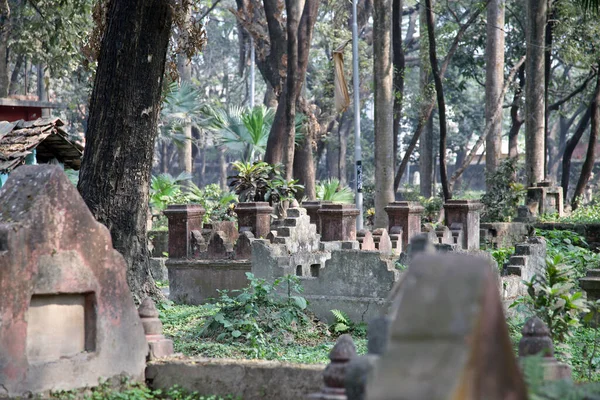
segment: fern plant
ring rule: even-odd
[[[331,201],[337,203],[341,203],[350,204],[354,202],[354,195],[350,187],[341,185],[339,179],[335,178],[331,178],[325,181],[318,182],[316,188],[316,198],[320,200],[327,201]]]
[[[337,334],[353,333],[359,336],[363,336],[366,335],[367,326],[364,322],[356,323],[350,319],[350,317],[343,311],[336,309],[335,309],[329,311],[334,315],[336,322],[330,326],[330,330],[332,333]]]

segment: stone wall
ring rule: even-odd
[[[291,364],[272,361],[192,358],[178,360],[174,359],[154,362],[149,363],[146,369],[146,380],[149,386],[155,389],[168,389],[176,385],[184,389],[197,392],[201,395],[209,396],[214,395],[223,396],[232,395],[247,400],[262,400],[266,399],[289,400],[296,400],[305,398],[307,394],[317,391],[321,388],[324,365]]]
[[[530,232],[530,225],[518,222],[497,222],[493,223],[480,223],[480,245],[489,248],[501,248],[512,247],[517,243],[525,241]]]

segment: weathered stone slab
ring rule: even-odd
[[[240,260],[244,259],[247,260],[251,258],[252,254],[252,240],[254,239],[254,235],[251,232],[247,231],[241,233],[234,247],[235,257],[236,260]]]
[[[519,400],[527,398],[525,385],[513,352],[497,288],[497,274],[486,260],[466,255],[449,254],[445,255],[417,255],[405,275],[394,289],[396,295],[390,308],[390,314],[393,319],[387,348],[367,386],[367,400],[425,399],[498,400],[512,399]]]
[[[75,188],[60,168],[45,165],[19,167],[11,176],[0,192],[0,397],[17,396],[54,390],[67,390],[97,385],[100,379],[106,379],[125,374],[136,380],[143,379],[147,346],[143,330],[126,281],[126,265],[121,255],[113,249],[109,231],[95,220]]]

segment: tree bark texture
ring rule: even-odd
[[[405,57],[404,52],[404,44],[402,38],[402,27],[403,5],[403,0],[393,0],[392,33],[393,60],[394,76],[394,106],[393,129],[394,139],[393,154],[394,170],[398,154],[398,145],[400,130],[400,124],[402,116],[403,97],[404,89]]]
[[[178,149],[179,163],[180,171],[191,175],[193,171],[192,144],[192,127],[190,123],[183,126],[183,131],[184,141]],[[191,84],[192,78],[192,66],[191,61],[185,54],[181,53],[177,55],[177,67],[179,75],[180,84]],[[185,18],[185,25],[188,26],[191,22],[191,7],[188,3]],[[178,39],[179,40],[184,42],[190,40],[185,29]],[[183,8],[186,4],[184,0],[180,0],[181,5]]]
[[[526,172],[528,185],[531,186],[545,179],[545,55],[544,47],[545,43],[545,32],[547,9],[547,0],[527,0],[526,48],[526,83],[525,94],[526,102],[525,123],[526,145]]]
[[[598,74],[596,78],[596,86],[593,100],[590,106],[591,116],[591,125],[590,134],[586,156],[578,182],[572,200],[572,209],[575,210],[579,205],[585,189],[591,176],[595,161],[595,151],[599,130],[600,132],[600,74]]]
[[[140,302],[147,294],[157,294],[148,266],[149,255],[146,236],[149,186],[161,99],[161,92],[167,49],[171,30],[172,12],[169,2],[165,0],[112,0],[108,9],[106,30],[102,42],[91,100],[89,122],[86,137],[86,149],[83,159],[78,188],[88,206],[96,218],[110,230],[114,246],[125,258],[127,265],[127,279],[134,298]]]
[[[421,118],[427,118],[424,131],[419,140],[419,183],[421,195],[427,198],[433,197],[434,179],[434,144],[433,107],[429,111],[429,104],[435,105],[435,95],[434,90],[431,85],[431,66],[428,53],[429,47],[427,16],[427,6],[421,6],[419,14],[420,44],[419,50],[420,66],[420,96],[423,100],[419,114]]]
[[[8,56],[8,40],[10,32],[10,9],[8,0],[0,0],[0,98],[8,96],[9,90],[9,79]]]
[[[393,125],[393,75],[391,33],[392,0],[374,0],[373,14],[374,94],[375,168],[375,219],[374,224],[376,228],[386,228],[388,224],[387,214],[384,209],[390,202],[394,201],[394,182]]]
[[[19,54],[16,59],[14,68],[11,74],[10,82],[9,87],[9,94],[17,94],[18,90],[19,82],[19,76],[24,64],[25,59],[23,55]]]
[[[502,146],[502,113],[496,120],[492,120],[495,110],[503,89],[504,81],[504,62],[505,40],[504,30],[505,0],[489,0],[487,8],[486,45],[486,80],[485,84],[486,106],[485,110],[486,118],[486,122],[490,123],[491,129],[489,138],[486,142],[486,172],[489,174],[495,171],[498,165],[501,154]]]
[[[509,143],[509,157],[511,158],[518,157],[518,135],[525,119],[519,114],[519,110],[524,87],[525,85],[525,75],[524,63],[519,69],[517,73],[518,75],[519,83],[515,90],[512,105],[510,110],[511,120],[511,127],[508,135]]]
[[[444,200],[452,199],[452,195],[449,187],[446,163],[446,156],[447,126],[445,101],[442,80],[440,75],[437,57],[435,34],[435,27],[434,16],[432,6],[432,0],[425,0],[427,12],[427,23],[429,43],[429,50],[430,62],[435,85],[439,114],[440,134],[439,151],[440,180],[442,185]]]
[[[566,202],[568,193],[571,161],[572,155],[584,132],[589,124],[591,117],[591,104],[590,106],[580,120],[576,129],[572,137],[567,141],[564,153],[563,154],[562,166],[561,183],[563,190],[563,197]]]

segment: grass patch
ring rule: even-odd
[[[164,303],[159,306],[160,318],[163,323],[165,336],[171,338],[174,342],[175,351],[188,356],[196,356],[212,358],[256,358],[294,363],[329,363],[328,354],[335,343],[336,337],[332,335],[304,335],[301,330],[296,337],[288,336],[287,341],[271,340],[270,336],[265,336],[270,350],[264,354],[257,354],[255,347],[251,343],[218,341],[216,338],[202,337],[201,333],[207,322],[220,311],[220,306],[212,304],[206,304],[197,306],[183,305],[176,305],[169,303]],[[354,338],[358,354],[365,354],[367,346],[366,338]]]

